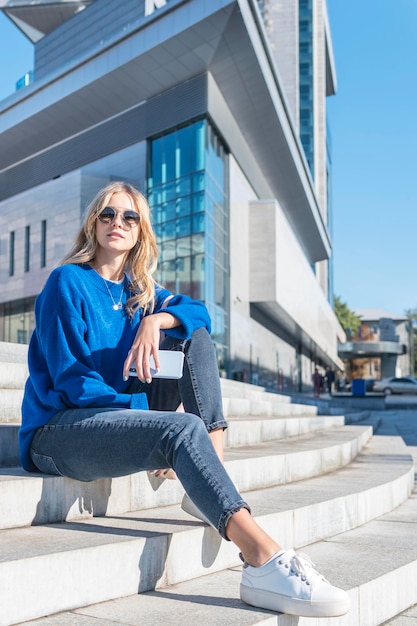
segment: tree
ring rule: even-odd
[[[337,318],[340,324],[348,337],[348,338],[352,338],[358,330],[361,325],[361,321],[359,316],[354,313],[347,305],[346,303],[341,301],[341,300],[338,296],[334,296],[334,311]]]

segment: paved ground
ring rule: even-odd
[[[369,411],[372,418],[378,417],[381,421],[380,425],[377,428],[375,434],[382,435],[400,435],[408,446],[417,446],[417,404],[415,409],[388,409],[381,411]]]
[[[397,409],[388,408],[381,411],[370,411],[370,418],[373,422],[376,419],[381,420],[378,427],[374,430],[375,434],[382,435],[400,435],[408,446],[410,446],[410,452],[413,456],[415,467],[417,467],[417,398],[406,396],[395,396]],[[417,604],[397,617],[385,623],[385,626],[417,626]],[[401,409],[401,405],[411,405],[415,402],[415,408]]]
[[[397,394],[399,395],[393,395],[385,397],[385,403],[387,408],[404,406],[406,405],[410,407],[415,407],[417,411],[417,395],[410,395],[402,394],[404,395]]]

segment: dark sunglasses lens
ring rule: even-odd
[[[98,215],[98,219],[103,223],[109,223],[115,218],[116,212],[112,207],[105,207],[102,212]]]
[[[140,215],[137,213],[133,211],[127,211],[123,214],[123,218],[126,223],[131,227],[139,223],[140,219]]]

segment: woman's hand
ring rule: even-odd
[[[129,373],[129,369],[134,362],[138,377],[142,382],[150,383],[152,379],[150,368],[150,357],[153,356],[155,367],[158,371],[160,366],[158,352],[160,341],[160,330],[177,327],[180,323],[174,316],[168,313],[163,312],[145,316],[141,322],[134,341],[124,364],[123,371],[124,380],[127,380]]]

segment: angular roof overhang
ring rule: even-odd
[[[392,356],[404,354],[406,353],[406,347],[404,343],[385,341],[365,341],[361,342],[348,342],[338,345],[338,354],[340,358],[347,359],[352,359],[365,357],[372,358],[391,355]]]
[[[303,151],[286,106],[256,0],[220,0],[198,4],[198,21],[185,0],[168,0],[166,10],[157,11],[140,27],[129,26],[81,57],[72,59],[67,65],[37,81],[0,103],[1,111],[0,131],[1,135],[0,171],[7,175],[8,169],[45,151],[131,108],[204,72],[211,74],[267,182],[269,196],[278,199],[311,263],[327,258],[330,253],[330,239],[319,208],[313,184]]]
[[[0,0],[0,9],[21,31],[28,39],[34,43],[38,41],[44,36],[52,31],[92,3],[94,0],[13,0]]]
[[[336,354],[331,354],[322,348],[320,344],[312,339],[310,335],[296,323],[294,319],[289,316],[277,302],[261,302],[259,303],[251,303],[250,308],[251,316],[291,345],[295,346],[304,354],[319,364],[344,371],[345,368],[340,353]]]

